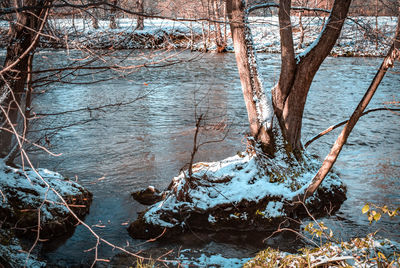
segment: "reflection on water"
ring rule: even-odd
[[[70,177],[77,176],[80,182],[94,193],[94,201],[86,221],[91,227],[101,222],[104,228],[92,227],[105,238],[118,245],[135,244],[126,231],[127,223],[133,221],[144,207],[133,201],[130,196],[130,192],[152,185],[161,189],[166,187],[170,181],[188,161],[192,147],[195,103],[204,98],[197,109],[197,113],[206,113],[213,123],[224,122],[230,125],[229,134],[225,141],[202,147],[197,156],[197,161],[206,161],[222,159],[245,149],[241,141],[247,129],[247,117],[233,54],[206,54],[193,61],[162,68],[142,69],[122,79],[116,79],[98,84],[80,85],[59,84],[46,94],[38,96],[35,101],[35,111],[48,113],[131,100],[142,95],[147,96],[129,105],[98,111],[67,114],[42,120],[36,129],[52,126],[72,123],[92,117],[97,120],[61,130],[56,136],[51,136],[52,150],[63,154],[56,158],[41,154],[35,154],[35,163],[42,167],[56,170]],[[388,237],[400,242],[399,220],[382,219],[378,224],[370,226],[366,217],[361,214],[361,207],[367,202],[399,206],[399,159],[400,153],[399,116],[387,112],[379,112],[368,115],[361,119],[349,139],[336,165],[336,169],[348,186],[348,199],[337,214],[325,221],[346,239],[356,235],[363,235],[380,227]],[[348,58],[328,58],[320,70],[312,86],[304,115],[302,138],[304,142],[331,125],[348,118],[362,96],[380,63],[380,59]],[[46,258],[59,263],[85,263],[94,255],[83,251],[95,246],[95,239],[80,225],[72,237],[62,245],[44,253]],[[255,253],[262,245],[243,243],[234,243],[228,239],[219,243],[192,243],[199,237],[190,235],[182,239],[182,244],[203,247],[206,252],[224,246],[226,254],[235,254],[237,258]],[[392,100],[399,93],[400,77],[389,72],[369,107],[381,107],[383,102]],[[271,88],[277,79],[279,72],[279,59],[277,55],[261,54],[259,64],[266,88]],[[311,152],[323,158],[338,134],[338,130],[320,139],[310,146]],[[270,247],[291,248],[294,237],[290,235],[283,235],[266,241]],[[64,53],[46,52],[39,55],[38,64],[50,64],[41,60],[40,56],[50,56],[54,63],[66,61]],[[214,139],[221,136],[220,131],[209,132],[205,139]],[[106,257],[113,254],[109,248],[101,248],[101,255]],[[193,54],[183,53],[179,57],[188,58]]]

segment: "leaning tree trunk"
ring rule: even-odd
[[[250,132],[256,142],[260,144],[263,152],[269,156],[273,156],[275,148],[273,140],[272,127],[272,122],[273,110],[269,100],[266,96],[260,80],[257,68],[256,57],[254,52],[250,29],[247,20],[247,12],[245,12],[245,4],[243,0],[228,0],[226,4],[228,14],[237,64],[240,78],[250,126]]]
[[[7,47],[7,52],[3,68],[0,72],[0,103],[1,107],[0,116],[0,125],[3,129],[0,130],[0,157],[5,157],[10,151],[13,146],[13,135],[10,123],[15,126],[18,122],[19,115],[24,116],[21,112],[22,102],[28,73],[27,70],[29,57],[33,57],[41,32],[46,22],[48,13],[48,9],[36,9],[32,11],[25,11],[17,13],[17,22],[12,30],[10,43]],[[52,0],[26,0],[24,3],[25,6],[47,6],[52,3]]]
[[[303,195],[295,197],[294,201],[304,201],[314,193],[322,182],[336,161],[351,132],[366,108],[373,96],[389,68],[392,68],[395,60],[400,60],[400,15],[399,13],[396,31],[393,43],[387,55],[384,59],[381,65],[369,87],[362,99],[348,121],[337,139],[331,149],[318,172]]]
[[[301,137],[302,118],[308,92],[313,79],[321,64],[328,55],[339,37],[340,33],[348,12],[351,0],[335,0],[331,13],[320,35],[306,52],[295,57],[293,44],[292,25],[290,19],[290,14],[291,0],[281,0],[279,4],[279,18],[281,42],[281,71],[279,81],[273,90],[273,101],[275,113],[278,119],[284,137],[288,144],[291,151],[299,158],[302,150]]]
[[[143,30],[144,28],[144,17],[141,15],[137,15],[137,24],[136,29],[139,30]],[[144,12],[144,1],[142,0],[136,0],[136,8],[137,12],[143,14]]]

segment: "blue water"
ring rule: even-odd
[[[131,73],[107,72],[91,76],[72,78],[72,82],[86,82],[109,77],[113,75],[126,76],[95,84],[56,84],[46,87],[46,94],[37,95],[34,101],[35,112],[50,113],[121,102],[128,102],[140,96],[146,96],[130,104],[91,112],[86,111],[48,117],[38,121],[34,127],[38,130],[48,127],[52,128],[92,118],[96,120],[59,130],[55,135],[49,130],[38,131],[37,138],[45,134],[50,138],[52,151],[63,154],[59,157],[53,157],[37,152],[32,154],[37,166],[55,170],[69,177],[75,177],[95,195],[90,213],[85,220],[91,226],[101,223],[105,228],[92,227],[104,238],[117,245],[134,245],[143,241],[136,241],[129,237],[126,228],[145,207],[132,200],[129,193],[152,185],[160,189],[167,187],[171,179],[188,163],[193,144],[195,112],[206,114],[210,125],[221,123],[229,125],[229,134],[224,141],[202,147],[196,157],[196,161],[209,161],[222,159],[245,149],[242,139],[248,129],[246,112],[235,62],[233,54],[196,54],[184,52],[177,56],[181,63],[161,68],[143,68]],[[364,235],[378,229],[384,236],[400,242],[400,219],[383,218],[376,224],[370,225],[366,216],[361,214],[361,208],[366,202],[400,206],[399,186],[400,170],[400,115],[385,111],[370,114],[362,118],[352,133],[335,166],[348,188],[347,199],[337,214],[323,220],[343,239]],[[328,58],[321,67],[311,87],[304,115],[302,137],[305,142],[324,129],[349,117],[368,86],[381,62],[380,58]],[[214,242],[191,235],[183,237],[181,241],[170,245],[201,249],[207,254],[216,251],[232,257],[249,257],[267,245],[287,249],[293,248],[293,243],[301,244],[307,241],[294,241],[295,236],[283,234],[268,240],[265,244],[226,237]],[[86,264],[91,262],[93,251],[84,252],[94,246],[96,241],[84,227],[78,226],[73,236],[43,249],[43,257],[51,263],[66,264]],[[400,87],[399,67],[387,74],[369,108],[385,106],[385,102],[397,100]],[[266,89],[271,88],[278,79],[279,71],[279,55],[259,54],[259,65]],[[48,51],[38,54],[36,64],[42,68],[68,62],[68,56],[62,51]],[[324,158],[338,134],[338,129],[313,143],[309,148],[312,153]],[[202,140],[210,140],[223,137],[224,132],[217,130],[203,132]],[[104,258],[108,258],[118,252],[107,246],[101,246],[99,254]],[[168,244],[156,242],[145,247],[168,247]],[[130,55],[133,64],[138,56]]]

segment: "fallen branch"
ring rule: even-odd
[[[347,260],[354,259],[354,257],[352,256],[341,256],[337,257],[334,257],[318,262],[311,265],[312,268],[315,267],[320,267],[322,265],[324,266],[333,263]]]

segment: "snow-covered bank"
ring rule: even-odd
[[[20,167],[16,168],[6,165],[2,159],[0,159],[0,217],[1,221],[0,246],[0,254],[6,262],[12,264],[15,262],[15,268],[26,261],[21,256],[28,256],[22,249],[19,241],[17,237],[22,236],[28,239],[35,238],[40,228],[40,239],[50,239],[67,234],[72,232],[76,226],[77,220],[73,217],[68,209],[56,193],[62,196],[72,211],[80,218],[84,217],[89,211],[90,204],[92,200],[92,194],[86,190],[76,182],[70,180],[55,172],[50,171],[46,169],[38,169],[37,172],[29,168],[24,168]],[[37,266],[32,266],[28,265],[28,267],[40,267],[42,263],[36,261],[34,255],[31,261]]]
[[[54,19],[49,21],[52,30],[51,34],[57,39],[42,36],[40,46],[50,48],[81,48],[85,47],[99,49],[111,48],[116,49],[144,49],[155,48],[204,50],[212,51],[216,50],[213,31],[208,34],[208,26],[199,22],[181,22],[158,19],[145,19],[145,30],[135,30],[136,22],[130,18],[119,19],[119,29],[109,29],[109,21],[99,21],[99,29],[93,29],[90,20],[78,19]],[[391,17],[378,17],[378,25],[375,24],[375,17],[354,17],[347,20],[342,31],[341,35],[331,53],[334,56],[381,56],[385,55],[394,32],[397,18]],[[255,48],[258,52],[280,53],[279,25],[277,16],[269,16],[267,17],[253,17],[249,19],[251,26]],[[301,29],[298,17],[292,16],[294,39],[294,44],[296,48],[296,53],[302,53],[317,37],[325,21],[320,17],[303,17],[302,22],[304,33],[304,40],[300,45]],[[0,22],[0,30],[2,34],[0,40],[0,46],[6,46],[7,22]],[[232,52],[233,48],[229,27],[227,27],[227,50]]]
[[[377,239],[372,234],[364,238],[355,238],[349,242],[333,243],[328,243],[318,248],[312,249],[302,249],[303,253],[297,254],[291,254],[270,248],[257,254],[258,255],[244,265],[245,268],[256,267],[286,267],[290,268],[301,267],[367,267],[399,267],[400,263],[400,259],[399,255],[400,249],[400,244],[386,239]]]
[[[250,153],[244,153],[216,162],[195,164],[192,178],[188,177],[187,172],[183,172],[172,180],[163,200],[151,206],[139,216],[137,220],[131,224],[128,230],[132,237],[146,239],[156,237],[163,233],[164,239],[190,230],[211,231],[221,231],[230,230],[234,231],[273,230],[287,217],[291,217],[295,213],[297,217],[303,217],[307,215],[302,206],[292,212],[290,204],[297,194],[304,192],[312,178],[319,168],[319,162],[306,156],[304,160],[299,162],[284,155],[278,156],[271,160],[265,159],[261,160]],[[313,196],[306,200],[306,205],[311,213],[318,215],[324,214],[327,208],[333,211],[339,208],[345,197],[346,190],[339,177],[332,172],[324,181],[320,188]]]
[[[141,251],[141,257],[147,258],[143,260],[139,260],[135,257],[125,253],[118,253],[111,259],[108,265],[100,266],[101,267],[164,267],[162,266],[171,267],[181,267],[185,268],[194,267],[222,267],[237,268],[241,267],[252,258],[248,257],[238,258],[235,253],[229,253],[217,251],[205,254],[203,250],[199,249],[187,248],[183,249],[179,248],[168,249],[167,248],[151,248]],[[138,250],[134,248],[131,248],[132,251]]]
[[[290,253],[271,248],[258,252],[255,257],[239,258],[228,253],[222,251],[206,254],[201,250],[195,249],[184,249],[178,248],[174,250],[163,249],[143,251],[142,256],[149,259],[141,261],[134,257],[124,253],[118,254],[114,256],[107,267],[134,266],[140,263],[145,267],[157,267],[165,265],[169,267],[222,267],[237,268],[242,267],[246,268],[257,267],[285,267],[289,268],[304,267],[393,267],[399,267],[400,263],[400,244],[390,240],[379,238],[371,234],[364,238],[354,238],[347,242],[332,242],[326,243],[317,247],[308,247],[300,249],[298,253]]]

